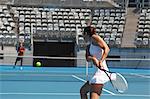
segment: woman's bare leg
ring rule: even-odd
[[[103,85],[104,84],[91,84],[90,88],[91,86],[90,99],[99,99],[100,96],[102,91]]]
[[[90,99],[99,99],[100,96],[96,93],[92,92],[91,94],[90,92]]]
[[[81,99],[88,99],[87,93],[89,92],[90,88],[89,82],[87,82],[81,87],[80,92]]]

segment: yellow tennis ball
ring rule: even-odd
[[[36,66],[39,67],[41,66],[41,62],[36,62]]]

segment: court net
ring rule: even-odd
[[[0,76],[0,80],[5,81],[38,81],[60,82],[85,82],[91,75],[94,70],[93,66],[94,65],[90,62],[87,63],[85,58],[79,57],[59,57],[39,56],[24,56],[19,58],[23,58],[23,63],[21,67],[20,65],[20,61],[18,61],[15,67],[13,69],[17,56],[9,55],[3,55],[0,63],[0,69],[1,71]],[[129,59],[121,58],[107,58],[107,63],[109,68],[110,67],[112,70],[112,67],[119,68],[145,68],[149,68],[149,63],[150,59],[143,59],[127,58]],[[132,78],[134,76],[140,76],[142,75],[138,75],[132,74],[132,77],[131,77],[131,73],[135,72],[133,70],[129,75],[129,70],[119,70],[114,72],[120,72],[127,77],[130,78]],[[37,66],[36,63],[39,62],[41,63],[41,66]],[[144,76],[149,78],[149,74],[145,74]],[[23,69],[20,68],[23,67]]]
[[[27,66],[36,67],[36,63],[39,62],[41,63],[41,67],[85,67],[86,63],[85,55],[83,54],[84,55],[79,55],[76,57],[63,57],[47,56],[24,56],[20,57],[23,58],[23,62],[22,64],[23,66]],[[148,58],[143,57],[137,58],[125,58],[127,57],[123,58],[121,57],[119,58],[109,58],[105,59],[107,60],[108,67],[123,68],[135,68],[133,69],[139,68],[150,69],[150,59]],[[15,65],[15,63],[17,56],[15,55],[0,55],[0,65],[3,66],[7,65],[11,66]],[[19,60],[16,65],[21,65]],[[92,67],[92,64],[90,64],[89,67]]]

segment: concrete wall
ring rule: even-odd
[[[118,60],[107,60],[107,63],[109,67],[124,68],[149,68],[150,70],[150,60],[143,60],[146,59],[150,59],[150,49],[146,48],[148,49],[140,48],[111,48],[111,50],[109,54],[108,58],[113,58],[113,59],[117,58]],[[0,59],[0,65],[14,65],[14,64],[16,57],[17,53],[16,52],[15,47],[5,47],[3,51],[1,50],[0,49],[0,53],[4,53],[4,55],[12,55],[15,57],[4,57],[4,59]],[[77,52],[77,58],[81,58],[83,59],[78,59],[77,62],[77,66],[83,67],[84,65],[85,67],[85,60],[82,58],[85,58],[85,50],[81,50]],[[31,58],[24,58],[23,65],[32,66],[33,59]],[[33,52],[31,51],[26,50],[26,51],[25,55],[28,56],[33,56]],[[130,58],[142,59],[140,60],[119,60],[121,59],[130,59],[128,58],[132,59]],[[20,65],[19,61],[18,64],[19,65]]]
[[[82,0],[15,0],[14,4],[17,5],[30,5],[41,6],[45,5],[43,6],[49,6],[54,7],[58,6],[65,7],[115,7],[106,0],[107,1],[102,0],[104,1],[94,2],[86,2]]]
[[[112,48],[109,55],[110,57],[114,56],[112,57],[116,56],[121,58],[119,59],[129,59],[133,58],[133,60],[120,60],[112,61],[108,61],[108,65],[112,67],[116,67],[127,68],[150,68],[150,60],[146,60],[146,59],[150,59],[150,50],[149,48],[145,49],[147,48]],[[142,59],[140,60],[134,60],[136,59]]]

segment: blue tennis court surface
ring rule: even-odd
[[[80,99],[79,91],[81,86],[83,85],[86,80],[85,69],[86,68],[74,68],[76,67],[68,68],[57,68],[51,67],[47,68],[41,67],[38,68],[34,67],[23,67],[23,71],[18,67],[14,69],[10,66],[0,66],[0,99]],[[127,80],[129,85],[128,89],[124,94],[120,94],[115,91],[110,84],[111,83],[107,83],[104,88],[102,94],[101,99],[150,99],[150,70],[146,70],[140,69],[141,70],[135,69],[111,69],[111,71],[119,72],[123,74]],[[89,74],[94,69],[90,68],[89,69]]]

